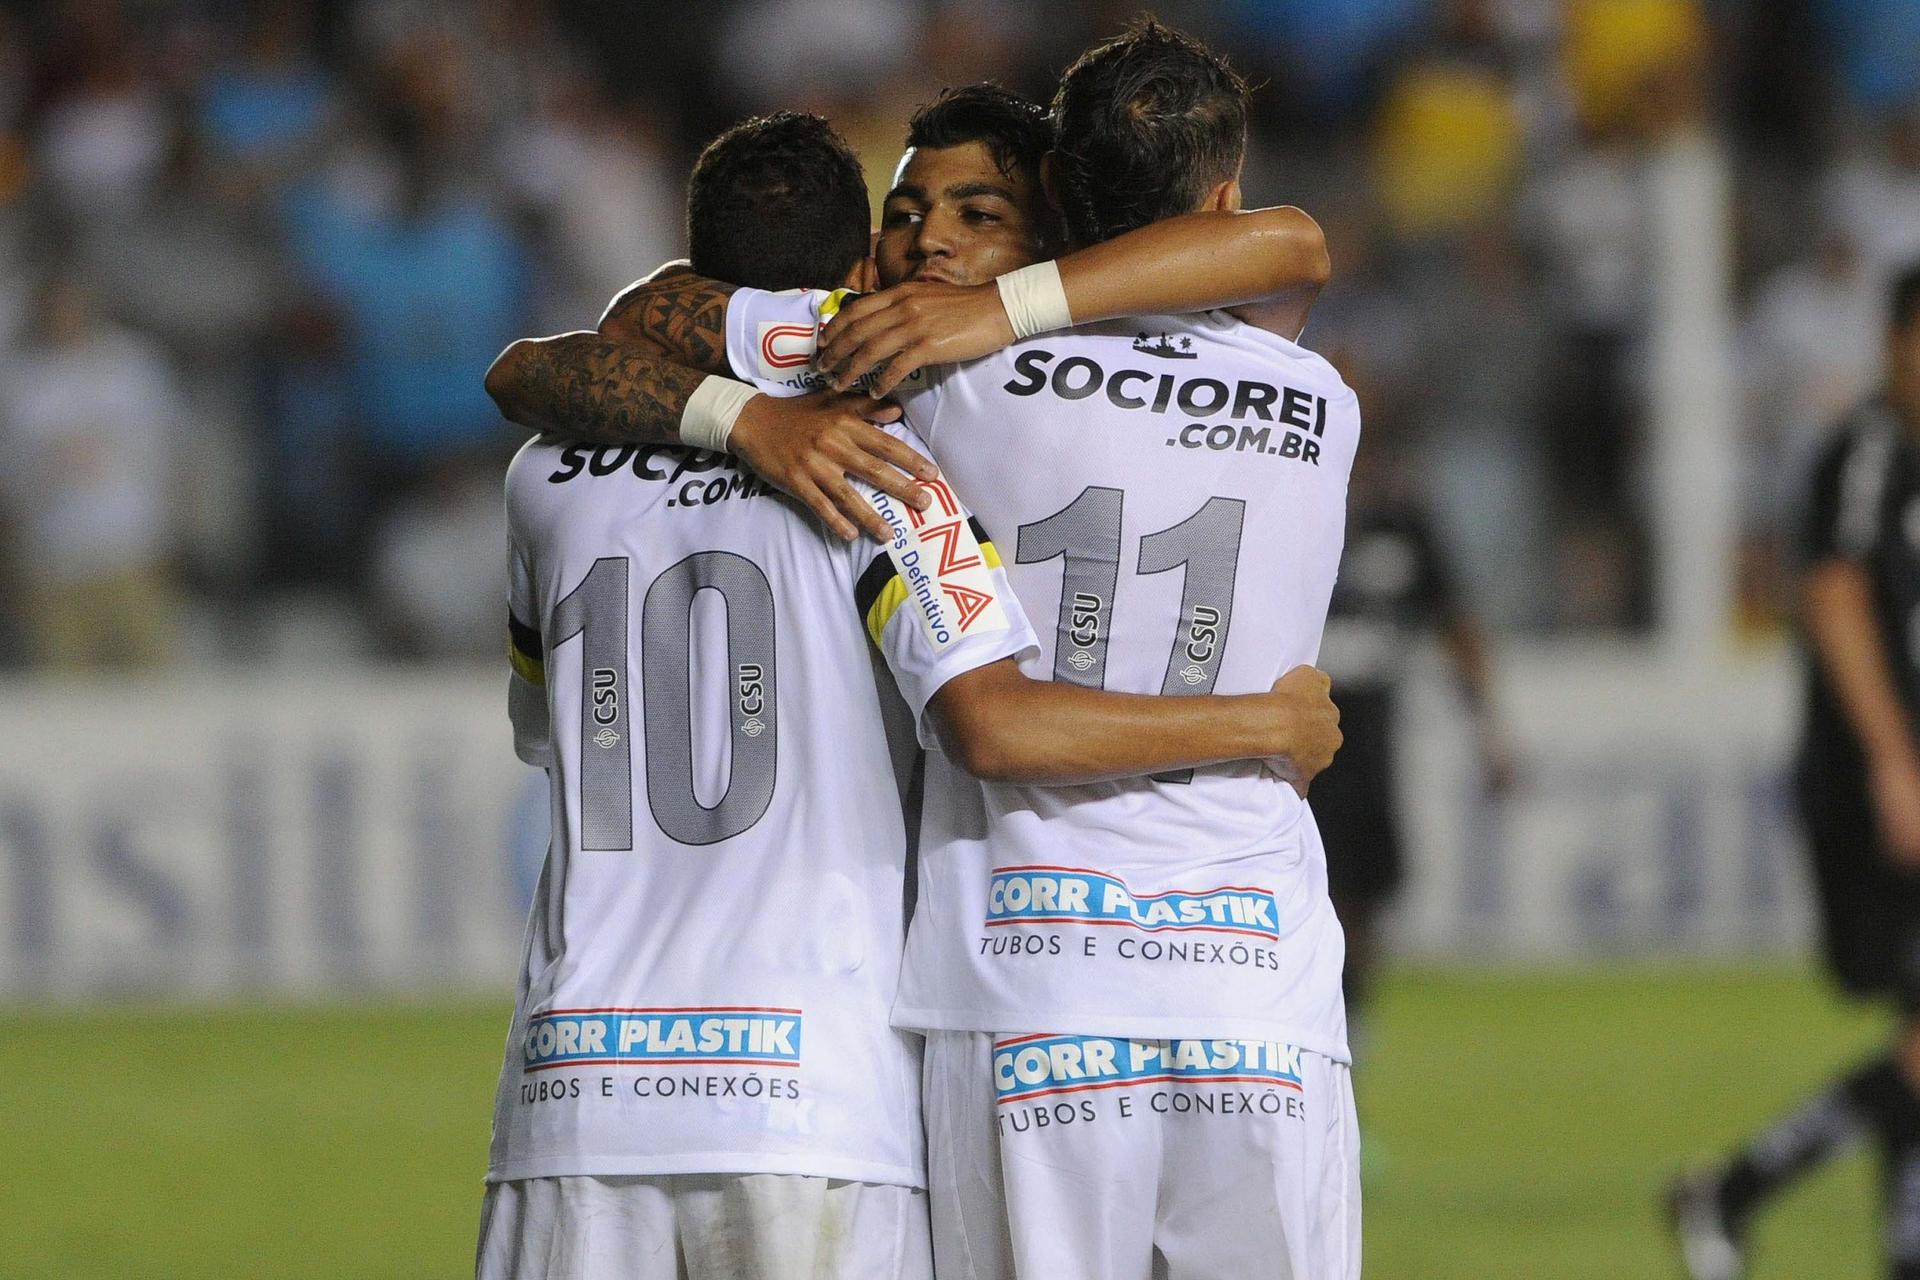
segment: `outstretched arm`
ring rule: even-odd
[[[929,461],[873,424],[899,419],[900,407],[861,396],[826,393],[784,399],[758,394],[741,407],[727,449],[777,488],[801,501],[839,536],[850,540],[863,531],[882,541],[892,537],[890,529],[848,483],[854,476],[919,508],[927,501],[914,480],[935,474]],[[622,344],[587,331],[518,341],[505,350],[486,374],[486,387],[504,416],[523,427],[600,444],[682,444],[681,424],[691,396],[711,375],[644,354],[641,347]]]
[[[946,752],[971,773],[983,778],[1046,785],[1092,782],[1260,758],[1304,796],[1313,777],[1330,763],[1342,740],[1326,674],[1311,667],[1294,667],[1267,694],[1171,698],[1117,693],[1025,677],[1011,658],[969,671],[947,682],[928,704]]]
[[[1323,233],[1311,217],[1295,207],[1245,211],[1206,211],[1170,218],[1065,256],[1056,265],[1073,325],[1141,314],[1174,314],[1232,307],[1241,319],[1291,339],[1299,335],[1312,303],[1332,273]],[[996,285],[959,286],[913,281],[847,302],[826,330],[817,365],[843,390],[869,371],[880,371],[869,392],[883,396],[917,368],[978,358],[1011,344],[1016,336]]]
[[[685,263],[669,263],[616,295],[595,329],[514,342],[500,355],[486,373],[486,388],[505,418],[533,431],[561,433],[599,443],[677,444],[685,404],[706,376],[729,374],[725,352],[725,310],[732,287],[695,276]]]
[[[1232,307],[1243,320],[1293,339],[1303,330],[1311,303],[1331,277],[1331,262],[1321,228],[1301,209],[1287,206],[1259,210],[1196,213],[1165,220],[1069,255],[1060,261],[1061,280],[1076,325],[1138,314],[1175,314]]]
[[[505,349],[486,372],[485,387],[504,417],[532,431],[556,433],[602,443],[643,444],[680,444],[680,423],[691,395],[709,375],[654,355],[645,345],[621,344],[588,330],[517,341]]]
[[[725,309],[732,287],[695,276],[682,264],[671,264],[620,293],[602,317],[599,329],[517,341],[503,352],[486,374],[486,388],[505,418],[531,430],[609,444],[682,444],[681,428],[690,399],[707,378],[726,374]],[[918,508],[927,501],[915,482],[935,474],[928,460],[872,424],[898,419],[900,409],[860,396],[771,397],[763,394],[748,400],[733,425],[727,448],[775,487],[797,498],[842,538],[853,538],[862,530],[883,541],[892,535],[868,503],[853,492],[848,479],[857,478]]]
[[[596,327],[602,337],[624,344],[640,346],[702,373],[722,375],[732,374],[726,352],[726,317],[728,301],[736,287],[697,275],[686,261],[667,262],[651,275],[627,287],[612,300]]]

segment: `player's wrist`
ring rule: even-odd
[[[752,401],[765,397],[750,385],[715,375],[708,375],[689,398],[681,416],[679,434],[682,443],[691,447],[716,452],[731,452],[730,444],[742,416]]]
[[[1291,761],[1300,747],[1305,726],[1305,718],[1296,700],[1286,691],[1277,690],[1251,696],[1266,705],[1257,708],[1259,714],[1254,719],[1249,736],[1255,752],[1264,758]]]
[[[997,278],[996,283],[1003,311],[1016,341],[1038,334],[1071,327],[1073,319],[1056,260],[1048,260],[1008,272]]]
[[[995,350],[1004,349],[1022,338],[1008,314],[996,281],[991,283],[973,286],[972,290],[986,298],[981,315],[983,323],[992,332],[987,337]]]

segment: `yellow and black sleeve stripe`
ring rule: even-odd
[[[818,311],[818,318],[822,324],[836,317],[839,311],[846,302],[862,296],[860,292],[849,288],[841,288],[830,293],[822,301]]]
[[[878,647],[886,627],[907,597],[907,588],[890,554],[884,551],[877,555],[862,574],[855,587],[855,602],[872,642]],[[977,518],[969,517],[969,527],[980,546],[984,563],[992,570],[1001,567],[1002,561],[987,531]]]
[[[513,670],[521,679],[534,686],[543,687],[545,683],[544,658],[542,640],[539,631],[519,621],[509,612],[508,621],[509,640],[508,654]]]

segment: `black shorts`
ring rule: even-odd
[[[1894,863],[1882,848],[1862,768],[1822,768],[1803,763],[1796,778],[1800,815],[1807,842],[1819,911],[1823,950],[1833,976],[1842,989],[1854,995],[1891,995],[1907,1012],[1920,1012],[1920,876]]]
[[[1390,695],[1378,690],[1338,692],[1344,743],[1333,764],[1313,781],[1308,798],[1326,850],[1330,897],[1339,911],[1382,907],[1398,889],[1404,876],[1402,845],[1396,809]]]

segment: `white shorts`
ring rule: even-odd
[[[489,1184],[484,1200],[476,1262],[476,1280],[893,1280],[932,1280],[927,1194],[914,1188],[790,1175],[748,1174],[538,1178]]]
[[[1153,1041],[1071,1036],[1012,1036],[936,1031],[928,1033],[924,1090],[936,1272],[944,1280],[1356,1280],[1360,1275],[1360,1204],[1357,1125],[1347,1066],[1320,1055],[1240,1041]]]

